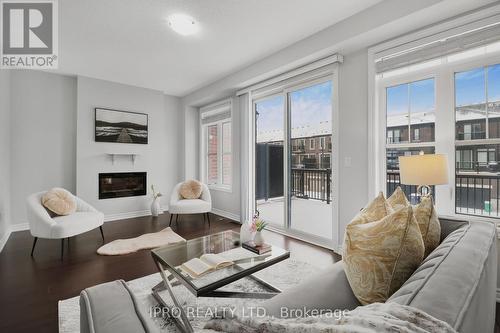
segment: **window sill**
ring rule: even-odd
[[[223,192],[232,193],[232,187],[228,186],[216,185],[208,185],[208,187],[210,190],[219,191]]]

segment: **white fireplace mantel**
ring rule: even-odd
[[[107,155],[111,158],[112,164],[114,164],[117,157],[121,157],[130,158],[130,159],[134,165],[136,160],[136,158],[140,155],[133,153],[107,153]]]

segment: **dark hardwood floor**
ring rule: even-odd
[[[79,295],[81,290],[90,286],[117,279],[130,280],[156,272],[151,256],[147,250],[124,256],[98,256],[95,251],[102,243],[100,232],[96,230],[72,238],[66,246],[63,260],[60,259],[60,241],[39,239],[32,259],[30,255],[33,238],[28,231],[12,233],[0,256],[0,332],[57,332],[58,328],[57,301]],[[105,223],[103,227],[106,242],[121,238],[135,237],[145,233],[158,231],[168,226],[169,213],[156,218],[143,217]],[[331,251],[271,232],[266,232],[266,238],[269,242],[292,251],[297,259],[319,265],[336,262],[340,258]],[[240,225],[229,220],[215,215],[211,216],[211,228],[204,222],[201,214],[180,217],[178,225],[173,225],[172,229],[186,239],[190,239],[230,229],[239,231]]]
[[[60,259],[60,241],[39,239],[32,259],[30,255],[33,239],[28,230],[12,233],[0,256],[0,332],[58,332],[58,320],[57,305],[58,301],[79,295],[81,290],[90,286],[117,279],[130,280],[157,272],[148,250],[122,256],[98,256],[95,251],[102,243],[100,232],[95,230],[72,238],[66,246],[63,260]],[[135,237],[145,233],[158,231],[168,226],[169,214],[164,214],[158,218],[143,217],[105,223],[103,227],[107,242],[117,239]],[[266,240],[276,245],[292,251],[297,259],[309,262],[316,265],[338,262],[339,256],[326,249],[275,233],[266,231]],[[211,216],[211,227],[204,223],[201,215],[190,215],[181,217],[178,225],[173,224],[172,229],[185,238],[190,239],[230,229],[238,231],[241,225],[215,215]],[[500,308],[497,303],[496,311],[497,315],[495,332],[500,333]]]

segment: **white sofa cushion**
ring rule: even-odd
[[[51,230],[51,238],[62,238],[69,237],[83,233],[89,231],[98,227],[102,225],[104,220],[104,214],[100,212],[77,212],[67,216],[62,216],[54,217],[55,224],[52,225]]]
[[[174,202],[176,203],[171,203],[169,207],[169,212],[172,214],[197,214],[199,213],[210,212],[211,208],[211,204],[209,202],[199,199],[184,199]]]

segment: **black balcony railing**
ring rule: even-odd
[[[500,175],[495,173],[486,172],[466,174],[463,170],[461,173],[457,173],[455,177],[455,212],[459,214],[496,217],[500,217]],[[386,177],[387,187],[387,195],[392,194],[395,189],[400,186],[410,201],[414,204],[418,202],[418,198],[416,194],[417,186],[413,185],[404,185],[400,183],[399,170],[387,171]],[[434,185],[431,192],[435,193]]]
[[[484,162],[470,161],[457,161],[456,164],[456,170],[458,170],[462,172],[473,171],[477,173],[481,172],[482,173],[486,172],[487,173],[499,173],[500,171],[500,163],[497,161]]]
[[[455,191],[455,208],[456,213],[471,215],[499,217],[499,206],[500,197],[499,193],[500,177],[499,175],[494,173],[483,172],[479,174],[456,174]]]
[[[401,143],[402,137],[398,136],[394,136],[396,137],[387,137],[387,143],[390,144],[397,143]]]
[[[319,200],[324,201],[328,204],[331,202],[331,169],[311,169],[293,168],[291,175],[291,184],[292,196],[299,198]]]
[[[485,139],[486,137],[486,133],[484,132],[478,132],[466,133],[460,132],[458,133],[457,134],[457,139],[460,140],[472,140]]]
[[[305,150],[305,144],[295,144],[293,145],[292,146],[292,151],[295,152],[304,152]]]
[[[414,204],[418,203],[419,199],[417,195],[417,185],[409,185],[401,184],[400,179],[400,175],[398,170],[388,170],[386,176],[386,193],[389,197],[395,190],[399,185],[403,191],[410,202]],[[432,192],[434,192],[434,186],[432,186]]]

